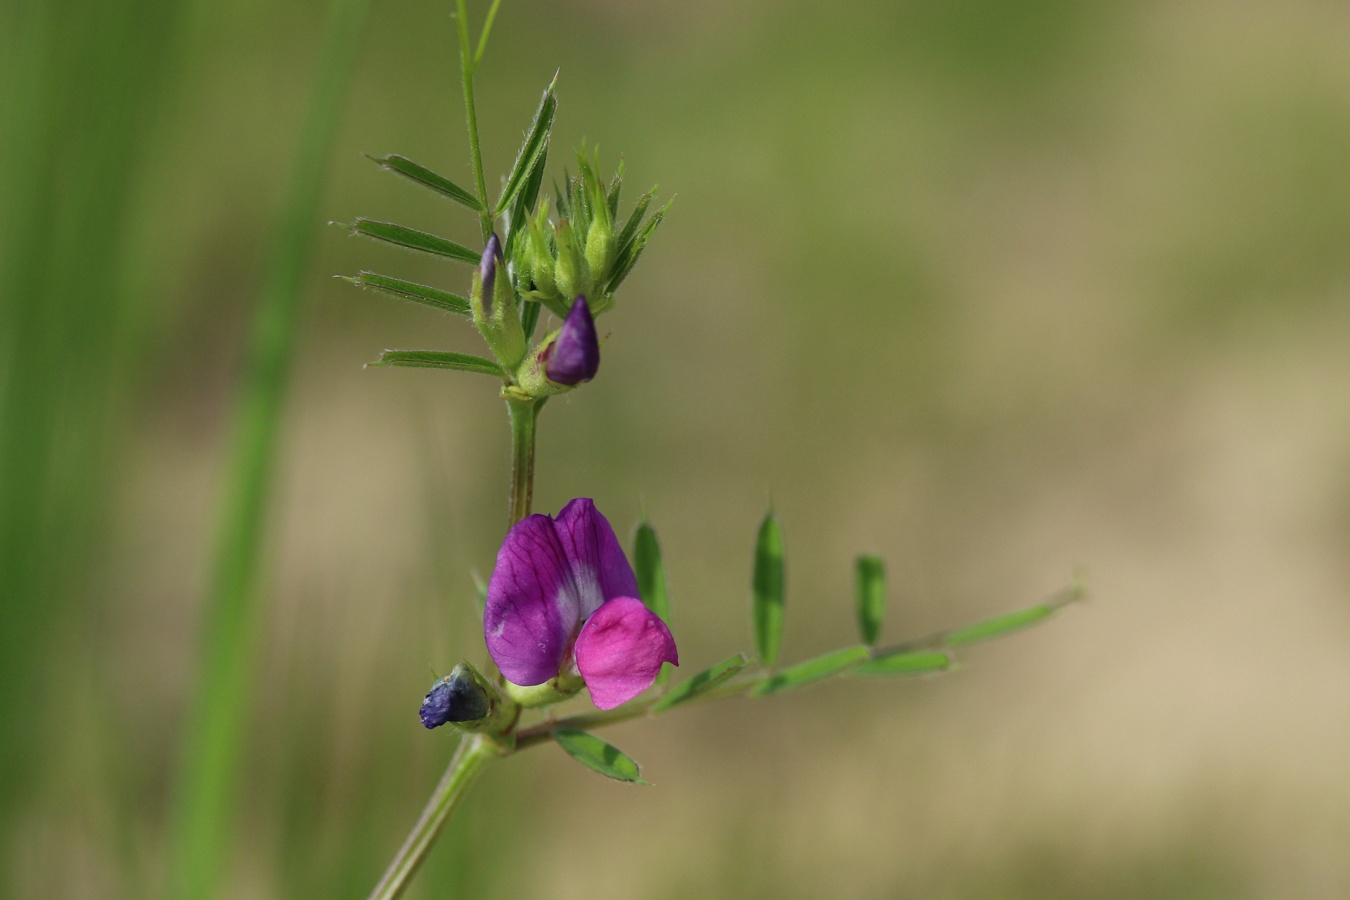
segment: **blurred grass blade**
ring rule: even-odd
[[[467,299],[435,288],[363,270],[358,276],[340,276],[345,280],[359,286],[376,290],[392,296],[429,306],[444,311],[466,316],[470,315],[470,307]]]
[[[885,611],[885,574],[883,561],[878,556],[864,555],[856,560],[856,595],[858,624],[863,643],[869,646],[875,645],[878,639]]]
[[[312,254],[320,200],[329,156],[367,16],[368,0],[334,0],[329,11],[290,185],[283,204],[261,295],[254,313],[241,389],[234,412],[232,460],[221,511],[213,577],[204,615],[202,660],[196,696],[190,705],[183,766],[175,800],[167,896],[190,900],[216,895],[225,858],[232,852],[233,801],[241,793],[239,779],[248,728],[249,708],[263,624],[260,570],[281,411],[294,349],[298,309]]]
[[[747,666],[748,661],[744,653],[736,655],[684,681],[651,707],[653,712],[660,712],[692,699],[712,689],[726,681]]]
[[[405,157],[398,155],[391,155],[383,157],[368,157],[383,168],[401,175],[477,212],[484,211],[483,203],[469,191],[448,179]]]
[[[455,259],[474,264],[479,264],[482,254],[450,240],[400,225],[359,218],[346,227],[354,233],[378,239],[409,249]]]
[[[770,668],[777,658],[783,626],[785,595],[785,582],[782,532],[776,516],[771,510],[766,515],[760,527],[756,547],[753,580],[753,619],[756,648],[762,664]]]
[[[639,525],[634,538],[634,551],[635,571],[639,588],[640,599],[669,626],[670,622],[668,588],[659,544],[655,531],[648,522],[644,521]],[[668,663],[662,665],[655,683],[658,687],[669,680],[671,667]]]
[[[147,759],[163,760],[164,730],[150,734],[126,716],[145,695],[103,691],[108,674],[128,662],[144,631],[110,635],[104,625],[130,608],[107,578],[121,560],[116,547],[132,521],[118,488],[129,483],[126,451],[145,440],[132,415],[146,386],[149,334],[162,334],[171,315],[156,281],[182,254],[186,243],[164,238],[157,224],[149,255],[135,238],[164,196],[167,126],[182,109],[182,80],[172,65],[184,41],[187,3],[0,3],[0,352],[0,833],[0,897],[24,897],[96,892],[118,897],[138,893],[128,882],[145,872],[134,837],[150,801],[136,789]],[[60,811],[62,791],[101,819],[93,832]],[[100,874],[80,888],[76,844],[93,849]],[[63,750],[75,750],[85,762],[69,766]],[[182,225],[195,211],[183,209],[172,221]],[[44,820],[57,829],[44,839]],[[77,735],[65,726],[78,718]]]
[[[557,74],[545,90],[526,136],[494,212],[499,214],[506,210],[532,174],[536,164],[547,149],[552,124],[557,104],[555,90]]]
[[[409,351],[391,350],[383,353],[379,360],[368,365],[374,366],[411,367],[449,369],[486,374],[498,377],[505,377],[505,371],[494,361],[474,355],[439,351]]]
[[[621,781],[638,784],[648,784],[641,778],[638,763],[612,745],[593,735],[576,729],[558,729],[553,734],[554,739],[567,753],[583,765],[607,777]]]
[[[751,696],[762,696],[774,694],[818,681],[849,670],[870,658],[870,650],[866,647],[852,647],[839,650],[793,666],[760,682],[751,692]]]
[[[952,667],[953,661],[949,654],[933,651],[903,652],[880,656],[864,662],[851,670],[850,674],[871,675],[893,675],[916,674],[946,670]]]

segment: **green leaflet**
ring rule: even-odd
[[[596,736],[580,730],[560,728],[553,732],[553,737],[563,750],[583,765],[607,777],[626,782],[638,784],[649,784],[641,778],[638,764],[624,753]]]
[[[902,652],[880,656],[862,663],[851,670],[849,674],[882,676],[889,675],[919,674],[950,669],[954,663],[948,654],[934,651],[923,651],[919,652]]]
[[[505,211],[533,173],[537,162],[546,151],[557,103],[555,92],[556,76],[545,90],[525,139],[520,149],[501,196],[496,205],[495,211],[498,215]]]
[[[655,230],[661,223],[674,200],[670,200],[661,210],[651,216],[626,245],[621,238],[612,268],[610,278],[605,288],[606,293],[614,293],[633,268]]]
[[[441,237],[399,225],[359,218],[347,226],[353,233],[371,237],[413,250],[437,255],[475,264],[480,262],[481,254],[462,245]]]
[[[640,599],[669,626],[669,607],[668,588],[659,544],[655,531],[650,524],[644,521],[639,525],[634,537],[634,559]],[[655,683],[658,687],[669,680],[671,667],[667,664],[663,664]]]
[[[375,366],[416,367],[449,369],[486,374],[504,378],[506,373],[496,362],[482,357],[466,354],[438,351],[411,351],[391,350],[383,353],[379,360],[368,365]]]
[[[770,511],[761,523],[756,546],[753,580],[753,624],[757,651],[763,666],[771,667],[777,658],[783,626],[785,595],[785,583],[782,532],[776,516]]]
[[[345,280],[362,287],[373,289],[392,296],[429,306],[444,311],[466,316],[470,314],[469,302],[465,298],[431,287],[363,270],[358,276],[340,276]]]
[[[669,612],[668,591],[660,549],[656,534],[651,525],[644,521],[637,528],[634,539],[634,549],[635,569],[641,599],[649,608],[664,620],[668,619]]]
[[[632,243],[642,222],[646,210],[654,198],[655,194],[655,188],[642,195],[618,236],[618,243],[621,253],[623,247]]]
[[[1035,624],[1049,617],[1059,610],[1062,606],[1051,603],[1043,603],[1032,607],[998,616],[948,632],[945,637],[945,644],[952,646],[974,643],[1003,635]]]
[[[518,242],[524,238],[529,225],[530,212],[534,209],[541,188],[548,157],[548,149],[547,144],[536,160],[528,177],[514,199],[505,218],[506,226],[504,249],[508,258],[512,258]]]
[[[701,695],[726,681],[748,665],[748,661],[744,653],[736,655],[684,681],[651,707],[651,711],[655,713],[663,711]]]
[[[483,211],[483,205],[473,193],[444,177],[400,155],[391,155],[383,157],[368,157],[381,167],[405,177],[477,212]]]
[[[883,561],[879,557],[868,555],[858,557],[856,564],[856,599],[859,630],[864,644],[871,646],[877,642],[885,610],[885,574]]]
[[[523,304],[521,313],[522,329],[528,343],[533,337],[541,312],[541,302],[528,300]]]
[[[751,692],[751,696],[763,696],[777,693],[818,681],[849,670],[870,657],[870,650],[866,647],[851,647],[835,651],[791,667],[760,682]]]

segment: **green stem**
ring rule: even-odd
[[[463,737],[447,770],[431,796],[421,816],[370,896],[370,900],[392,900],[401,896],[422,863],[447,820],[470,785],[491,759],[501,754],[501,750],[492,738],[482,735]]]
[[[470,47],[467,12],[464,0],[457,0],[457,20],[460,44],[462,84],[476,189],[482,206],[480,220],[484,243],[493,232],[493,218],[487,192],[476,113],[473,85],[473,77],[477,62]],[[484,39],[491,24],[490,18],[485,26]],[[490,15],[495,15],[495,5]]]
[[[402,895],[468,785],[492,756],[508,754],[512,750],[485,734],[464,738],[440,782],[426,804],[419,819],[371,895],[371,900],[391,900]],[[512,431],[512,478],[510,502],[512,525],[530,514],[532,496],[535,445],[535,425],[539,404],[535,399],[508,395],[506,399]]]
[[[658,696],[642,704],[624,706],[614,710],[582,714],[554,720],[548,720],[520,730],[516,733],[514,750],[520,751],[550,740],[556,730],[567,728],[586,730],[646,716],[659,715],[669,710],[652,711],[662,697]],[[682,709],[695,703],[738,696],[749,691],[770,676],[764,669],[740,674],[721,685],[668,709]]]
[[[535,428],[538,410],[538,402],[532,399],[508,396],[506,400],[512,433],[512,477],[510,499],[510,526],[531,514],[535,450]]]
[[[488,40],[501,0],[493,0],[491,7],[486,15],[483,27],[474,56],[474,65],[475,69],[481,60],[486,48]]]

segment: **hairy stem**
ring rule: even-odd
[[[420,817],[370,896],[370,900],[392,900],[402,896],[448,819],[468,788],[490,760],[501,752],[492,738],[482,735],[464,736],[444,775],[432,794]]]
[[[441,780],[427,802],[420,817],[371,895],[371,900],[390,900],[401,896],[432,846],[465,790],[492,757],[512,752],[508,747],[485,735],[465,736]],[[535,443],[535,424],[539,404],[534,399],[507,396],[507,403],[512,433],[512,475],[510,503],[512,525],[529,515],[532,497]]]
[[[476,113],[473,85],[473,77],[477,62],[470,45],[467,14],[465,0],[457,0],[457,18],[460,46],[462,84],[471,156],[477,193],[481,203],[480,221],[484,242],[488,240],[493,230],[493,218],[487,192]],[[484,29],[483,40],[480,45],[478,54],[480,58],[486,37],[496,10],[495,2]]]
[[[535,428],[539,404],[534,399],[524,399],[508,396],[506,400],[512,433],[512,476],[510,498],[510,525],[514,525],[530,514],[532,505],[535,449]]]
[[[738,675],[717,687],[700,694],[677,706],[657,711],[653,709],[661,698],[660,694],[645,703],[626,705],[615,710],[586,713],[555,720],[551,719],[520,730],[516,733],[515,750],[519,751],[551,740],[554,732],[560,729],[593,729],[640,717],[659,715],[671,709],[691,706],[695,703],[741,695],[751,690],[769,676],[767,671],[760,669]]]

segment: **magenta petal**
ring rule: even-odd
[[[488,588],[484,616],[485,639],[492,658],[508,680],[520,685],[537,685],[557,675],[581,615],[570,563],[549,516],[533,514],[514,525],[503,542]]]
[[[569,502],[559,513],[554,522],[558,538],[571,566],[580,603],[579,618],[586,619],[603,603],[615,597],[636,597],[639,593],[635,575],[610,524],[589,498],[578,498]]]
[[[578,637],[575,649],[577,665],[596,706],[604,711],[623,704],[651,686],[665,661],[678,666],[676,643],[665,623],[639,600],[629,597],[617,597],[606,602],[587,620]]]

